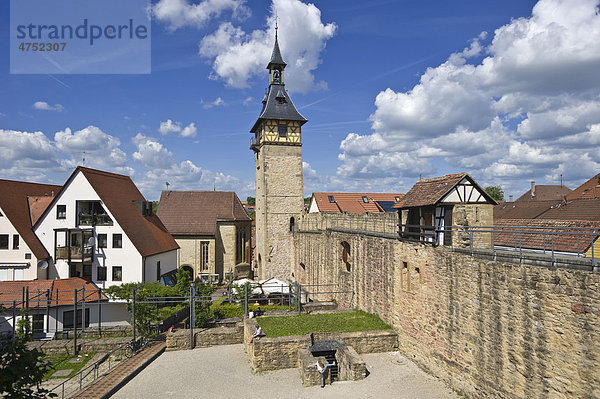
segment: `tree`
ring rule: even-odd
[[[56,393],[50,393],[45,389],[39,388],[38,384],[42,381],[45,373],[51,369],[50,365],[42,360],[44,354],[36,349],[28,349],[24,339],[17,337],[14,340],[9,337],[0,337],[0,394],[5,398],[39,398],[56,397]]]
[[[255,206],[255,198],[250,196],[246,198],[248,199],[246,200],[248,205]]]
[[[491,197],[497,201],[504,201],[504,192],[501,186],[489,186],[485,188],[486,193],[490,195]]]

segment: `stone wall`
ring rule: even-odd
[[[289,278],[293,262],[292,235],[290,231],[290,218],[299,216],[304,211],[304,199],[302,169],[302,146],[297,146],[265,144],[255,156],[256,220],[256,247],[257,273],[260,279],[275,277],[285,281]]]
[[[250,339],[255,331],[257,323],[255,319],[246,319],[244,323],[244,341],[250,360],[255,371],[261,371],[299,367],[298,349],[310,347],[311,343],[311,334],[280,337],[265,337],[254,339],[253,344],[249,343]],[[313,338],[317,340],[326,339],[334,339],[354,347],[358,353],[385,352],[397,350],[397,334],[390,330],[371,331],[342,333],[313,333]]]
[[[194,333],[194,347],[205,347],[221,345],[226,345],[239,344],[243,342],[243,324],[240,322],[233,327],[216,327],[212,328],[196,329]],[[189,349],[190,329],[181,329],[172,333],[168,333],[166,337],[166,351],[172,351]]]
[[[398,332],[398,348],[408,357],[444,380],[453,388],[471,397],[534,398],[600,397],[600,273],[590,271],[510,263],[484,259],[453,251],[449,248],[364,235],[328,231],[320,233],[297,233],[294,238],[297,263],[293,272],[300,283],[336,284],[338,290],[352,290],[354,295],[332,294],[340,306],[355,307],[378,315]],[[349,270],[341,258],[342,241],[350,244]]]
[[[130,337],[116,337],[112,338],[99,338],[78,339],[77,341],[79,353],[90,353],[94,352],[103,353],[107,353],[123,345],[132,339]],[[32,349],[35,348],[47,355],[64,354],[68,354],[72,355],[74,347],[73,340],[52,340],[48,341],[35,341],[27,343],[28,348]]]

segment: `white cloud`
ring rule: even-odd
[[[37,109],[38,110],[52,111],[61,112],[64,110],[64,107],[60,104],[51,105],[46,102],[42,101],[38,101],[33,104],[33,108]]]
[[[243,105],[245,106],[251,104],[254,100],[254,98],[250,96],[248,97],[244,100],[243,101]]]
[[[80,153],[83,151],[89,152],[110,150],[120,146],[120,141],[118,138],[105,133],[98,127],[91,125],[78,131],[72,132],[70,128],[55,133],[54,140],[58,149],[68,154]]]
[[[179,133],[183,137],[195,137],[197,133],[197,128],[193,122],[186,126],[182,128],[182,123],[178,121],[173,122],[170,118],[169,120],[160,123],[158,131],[160,134],[165,135],[172,133]]]
[[[313,72],[321,61],[320,56],[326,45],[327,40],[334,36],[337,27],[335,23],[324,24],[321,20],[321,11],[313,4],[306,4],[298,0],[273,0],[270,15],[267,19],[267,28],[248,33],[228,22],[222,23],[216,32],[206,36],[200,42],[199,54],[212,60],[213,77],[225,81],[227,85],[235,87],[247,87],[249,79],[255,75],[265,74],[264,69],[270,58],[274,41],[275,9],[277,13],[279,30],[279,43],[284,59],[290,62],[286,69],[286,85],[290,90],[303,92],[326,87],[326,82],[315,82]]]
[[[160,122],[160,125],[158,131],[163,135],[165,135],[171,133],[176,133],[181,132],[182,128],[181,127],[181,123],[179,122],[174,122],[170,119],[168,119],[168,120],[164,122]]]
[[[109,170],[119,173],[133,175],[135,171],[130,167],[126,165],[127,161],[127,156],[125,152],[119,148],[120,144],[120,139],[104,132],[96,126],[91,125],[83,129],[73,132],[70,128],[66,128],[62,131],[56,132],[54,136],[54,142],[57,148],[70,157],[61,161],[61,165],[66,169],[71,169],[78,165],[105,170]]]
[[[145,166],[152,169],[155,168],[169,168],[174,162],[173,154],[169,151],[160,143],[154,139],[145,136],[139,133],[132,139],[138,150],[132,154],[133,159],[139,162]]]
[[[24,160],[47,161],[53,159],[56,155],[55,149],[51,141],[41,132],[31,132],[8,130],[0,129],[0,148],[3,155],[0,158],[0,164],[2,168],[11,166],[16,161]]]
[[[515,19],[495,31],[488,46],[483,45],[484,35],[474,40],[463,51],[450,55],[445,63],[426,70],[412,89],[402,92],[389,88],[376,95],[375,110],[371,116],[373,133],[367,134],[349,133],[341,143],[339,158],[342,162],[337,172],[338,177],[356,179],[368,176],[383,182],[394,173],[398,176],[430,175],[467,170],[485,182],[525,188],[529,180],[557,184],[556,177],[561,175],[572,187],[582,182],[581,169],[593,175],[600,159],[600,67],[600,15],[597,0],[540,0],[533,9],[531,17]],[[470,63],[469,58],[487,55],[478,63]]]
[[[194,123],[192,122],[182,130],[181,135],[183,137],[195,137],[197,133],[197,129]]]
[[[159,0],[152,8],[152,12],[156,19],[167,24],[170,30],[175,30],[180,28],[189,26],[199,28],[204,27],[210,20],[218,17],[227,12],[231,12],[233,17],[237,19],[244,19],[250,15],[250,10],[244,5],[246,0],[202,0],[194,5],[188,0]]]
[[[203,108],[205,109],[209,109],[215,107],[223,106],[227,105],[225,101],[220,97],[217,97],[214,101],[210,102],[207,102],[207,103],[202,100]]]

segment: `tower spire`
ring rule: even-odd
[[[278,69],[283,70],[287,64],[284,61],[281,55],[278,42],[278,26],[276,20],[275,31],[275,41],[273,50],[270,62],[267,66],[267,69],[271,70],[274,69]]]

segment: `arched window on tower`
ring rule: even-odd
[[[296,232],[295,231],[295,221],[294,217],[292,217],[290,218],[289,231],[292,233]]]

